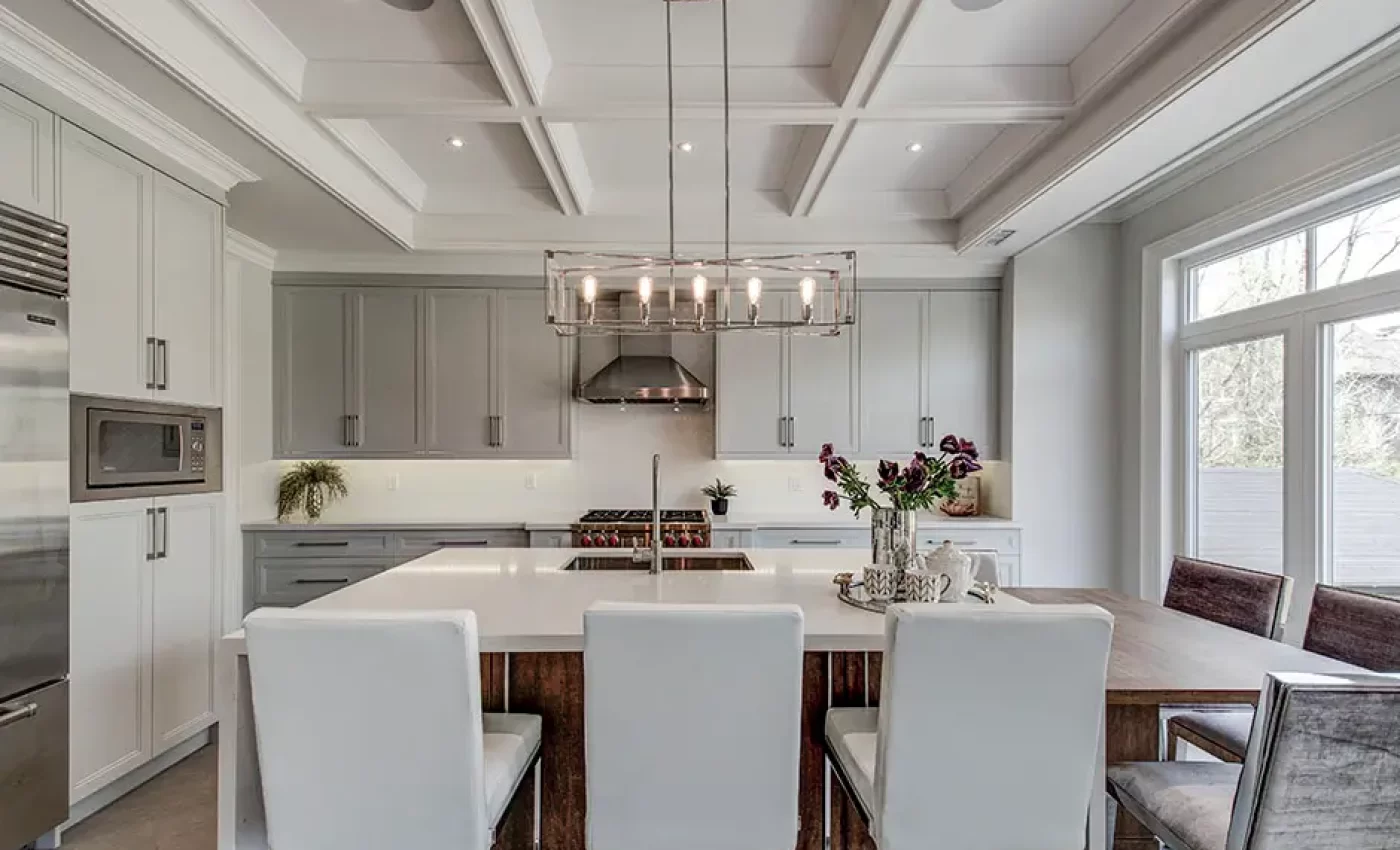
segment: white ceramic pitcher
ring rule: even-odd
[[[949,577],[948,587],[941,598],[945,601],[963,601],[975,584],[978,561],[971,555],[962,551],[950,541],[946,540],[938,548],[925,556],[925,568],[930,571],[942,573]]]

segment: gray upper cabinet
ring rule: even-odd
[[[856,403],[858,382],[855,340],[858,332],[852,327],[835,337],[794,334],[760,334],[737,332],[717,336],[717,386],[716,453],[718,457],[774,457],[795,454],[816,454],[823,443],[831,442],[843,453],[854,453],[860,442]],[[796,315],[799,308],[796,293],[772,293],[765,295],[763,308],[783,316]],[[736,299],[734,315],[743,315]]]
[[[351,442],[349,414],[352,406],[351,381],[351,294],[343,289],[312,287],[281,287],[275,290],[274,339],[276,434],[279,456],[347,454]]]
[[[544,322],[544,292],[535,290],[516,291],[502,290],[496,294],[498,378],[495,395],[497,400],[496,441],[500,453],[511,457],[542,458],[569,457],[571,448],[570,346]]]
[[[872,457],[910,454],[917,449],[934,449],[943,435],[951,433],[974,440],[986,456],[996,457],[999,340],[999,292],[989,291],[867,291],[860,294],[859,320],[863,329],[859,339],[861,455]]]
[[[277,287],[275,299],[278,443],[280,456],[524,458],[567,458],[572,445],[572,406],[569,393],[570,349],[544,322],[542,292],[507,290],[301,285]]]
[[[493,409],[494,306],[496,294],[493,290],[437,289],[425,291],[426,365],[426,448],[430,454],[463,457],[488,456],[496,453],[493,443]]]

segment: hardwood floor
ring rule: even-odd
[[[217,753],[216,744],[205,747],[126,796],[64,833],[62,837],[62,850],[213,850],[216,846],[216,795]]]

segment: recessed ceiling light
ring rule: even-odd
[[[680,151],[685,153],[689,153],[693,151],[694,147],[692,143],[688,141],[682,141],[676,146]]]
[[[906,150],[913,153],[917,153],[923,150],[923,144],[917,141],[913,141],[906,145]]]
[[[451,136],[446,141],[447,145],[455,149],[460,149],[464,147],[465,142],[461,137],[455,136]]]

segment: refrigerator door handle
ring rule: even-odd
[[[39,707],[37,703],[28,703],[0,714],[0,728],[2,728],[34,716],[38,713]]]

